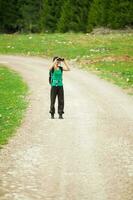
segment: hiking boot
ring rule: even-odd
[[[59,114],[59,119],[63,119],[63,118],[62,114]]]
[[[51,114],[51,119],[54,119],[54,114]]]

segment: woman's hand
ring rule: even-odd
[[[57,66],[57,59],[55,59],[53,63],[49,68],[50,71],[56,64]]]

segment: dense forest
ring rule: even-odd
[[[70,31],[79,32],[88,32],[92,30],[96,27],[106,27],[116,29],[124,28],[127,26],[133,26],[133,0],[73,0],[0,0],[0,33],[29,32],[37,33],[44,32],[66,32]]]

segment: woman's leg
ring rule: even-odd
[[[63,114],[64,112],[64,90],[63,86],[59,86],[58,89],[58,112],[59,114]]]
[[[52,114],[56,113],[55,112],[55,103],[57,92],[57,87],[55,86],[51,86],[50,97],[51,103],[50,107],[50,111],[48,111]]]

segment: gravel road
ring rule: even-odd
[[[49,109],[50,101],[50,86],[48,82],[48,68],[51,60],[35,57],[13,56],[4,56],[0,55],[0,63],[4,63],[19,72],[27,82],[30,88],[30,93],[29,97],[30,103],[21,126],[17,130],[15,136],[11,138],[9,142],[4,148],[0,150],[0,200],[133,200],[133,97],[126,94],[118,87],[102,79],[91,73],[77,68],[70,64],[71,71],[66,71],[63,76],[65,100],[64,119],[58,119],[58,115],[56,111],[55,119],[50,119]]]

